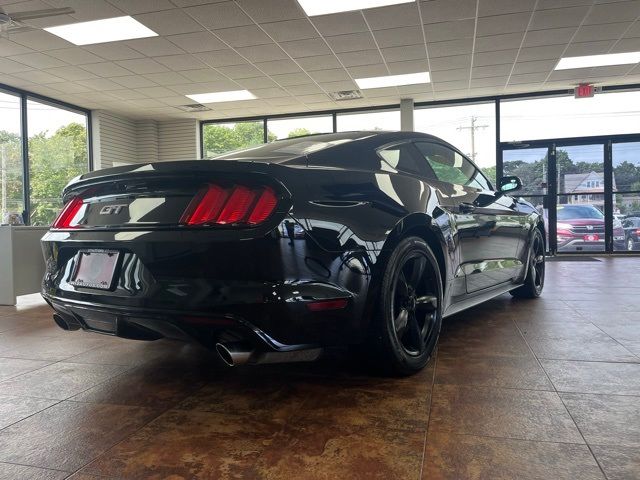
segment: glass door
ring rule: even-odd
[[[612,168],[613,177],[612,181],[613,197],[613,245],[614,251],[625,251],[636,252],[640,251],[640,141],[633,142],[612,142],[611,146]]]

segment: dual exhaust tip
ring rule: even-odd
[[[257,350],[250,344],[243,342],[230,342],[228,343],[217,343],[215,347],[218,354],[224,363],[229,366],[264,364],[275,363],[304,362],[309,362],[317,360],[323,354],[323,349],[318,348],[284,351],[263,351]]]

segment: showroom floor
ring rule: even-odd
[[[73,479],[311,478],[450,479],[601,479],[640,479],[640,258],[617,258],[589,261],[548,262],[547,286],[542,299],[517,302],[507,295],[446,321],[437,356],[421,374],[405,379],[378,379],[339,356],[316,364],[269,366],[224,371],[213,366],[213,355],[196,347],[169,342],[140,343],[78,332],[62,332],[51,322],[49,309],[33,295],[17,308],[0,306],[0,479],[64,479],[74,472]]]

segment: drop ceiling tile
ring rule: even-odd
[[[527,27],[531,15],[525,12],[523,13],[518,13],[502,15],[498,15],[486,17],[482,17],[478,19],[477,30],[477,36],[484,36],[523,32]]]
[[[468,68],[459,68],[461,69],[443,70],[445,71],[432,72],[431,76],[433,82],[456,81],[464,80],[468,82],[470,71]]]
[[[577,29],[577,27],[564,27],[562,28],[539,30],[529,30],[526,34],[523,46],[529,47],[558,44],[566,44],[570,41]]]
[[[328,69],[341,68],[342,66],[339,61],[335,55],[331,54],[332,55],[327,55],[308,57],[296,59],[296,62],[306,71],[315,71],[324,69]]]
[[[102,62],[84,65],[81,68],[96,75],[109,78],[109,77],[126,76],[131,75],[132,72],[112,62]]]
[[[130,47],[146,56],[152,56],[175,55],[185,53],[184,51],[174,44],[161,37],[153,37],[149,38],[137,39],[127,41],[126,44]]]
[[[148,74],[144,75],[145,78],[159,85],[171,85],[182,84],[190,81],[194,81],[194,79],[188,77],[190,76],[182,75],[187,72],[180,73],[176,72],[164,72],[158,73]],[[213,80],[211,79],[206,79],[203,81],[209,80]]]
[[[109,2],[122,11],[127,14],[132,15],[150,12],[154,12],[162,10],[166,10],[175,8],[175,5],[168,0],[109,0]]]
[[[335,92],[349,90],[353,90],[358,88],[354,82],[350,80],[344,80],[346,81],[324,82],[319,82],[319,86],[327,92]]]
[[[295,73],[300,71],[300,68],[293,61],[289,60],[274,60],[276,61],[260,62],[254,62],[257,67],[268,75],[284,74],[291,73]]]
[[[424,41],[422,26],[413,26],[411,27],[393,28],[382,30],[377,30],[373,32],[377,43],[380,48],[396,47],[399,46],[416,44]]]
[[[389,71],[385,64],[380,63],[380,64],[357,66],[347,68],[348,73],[354,78],[361,78],[374,77],[388,75]]]
[[[369,25],[372,30],[378,30],[387,28],[406,27],[420,25],[420,18],[417,3],[415,2],[394,5],[363,10],[366,19]]]
[[[338,14],[315,16],[310,19],[312,23],[316,26],[323,36],[332,36],[353,33],[370,31],[360,11],[355,12],[345,12]]]
[[[593,42],[573,43],[569,45],[563,56],[572,56],[595,55],[608,53],[611,48],[615,45],[615,40],[607,40],[605,41]]]
[[[260,62],[289,59],[288,55],[275,43],[271,43],[263,45],[259,45],[241,48],[237,48],[238,53],[239,53],[250,61],[253,62]]]
[[[480,1],[478,13],[479,17],[520,12],[531,12],[536,4],[536,0],[493,0],[489,1]]]
[[[64,78],[59,77],[41,70],[31,70],[29,71],[16,72],[12,74],[16,77],[39,84],[44,85],[54,83],[64,82]],[[0,61],[0,67],[3,65]]]
[[[147,78],[140,75],[132,75],[125,77],[115,77],[111,79],[113,81],[118,84],[122,87],[131,88],[140,88],[145,87],[156,86],[156,83]]]
[[[433,90],[437,92],[453,90],[463,90],[468,88],[468,82],[464,81],[452,81],[448,82],[434,83],[433,86]]]
[[[434,23],[424,25],[425,34],[427,41],[432,42],[451,40],[466,37],[474,37],[475,21],[471,19]]]
[[[534,12],[531,24],[530,29],[534,30],[538,30],[565,27],[577,26],[581,23],[589,9],[589,6],[580,6],[576,7],[564,8],[545,10],[539,10]]]
[[[472,78],[482,78],[500,76],[507,76],[511,72],[512,66],[511,64],[504,64],[500,65],[476,66],[471,70]]]
[[[544,60],[524,62],[518,61],[515,65],[513,69],[513,74],[524,74],[531,73],[544,72],[548,73],[556,67],[557,61],[555,58],[550,60]]]
[[[131,100],[132,104],[146,109],[147,108],[160,107],[165,105],[154,99],[144,98],[146,99],[137,99]]]
[[[181,95],[182,96],[174,96],[157,98],[158,101],[163,103],[164,104],[172,106],[180,106],[184,105],[189,104],[190,100]]]
[[[218,71],[230,78],[234,80],[238,79],[249,78],[253,78],[261,75],[262,73],[255,67],[249,64],[239,65],[230,66],[218,67]]]
[[[129,100],[147,98],[144,94],[134,90],[126,89],[121,90],[115,90],[108,92],[113,96],[119,99],[124,100]]]
[[[280,46],[293,58],[309,57],[330,54],[331,51],[324,40],[320,38],[311,38],[313,39],[308,39],[285,42],[281,42]]]
[[[364,50],[372,50],[377,48],[377,47],[371,32],[360,32],[349,34],[333,36],[326,36],[325,38],[329,45],[330,45],[334,52],[339,53],[352,52]]]
[[[105,0],[93,0],[89,1],[83,0],[48,0],[47,3],[54,7],[72,7],[75,11],[73,17],[78,21],[87,21],[122,16],[123,12],[109,3]]]
[[[109,60],[113,61],[118,60],[126,60],[138,58],[142,58],[144,55],[120,42],[115,42],[106,44],[90,45],[84,46],[83,49],[102,58],[97,61]]]
[[[341,68],[342,69],[321,70],[308,73],[315,81],[320,82],[342,81],[346,80],[350,80],[351,78],[346,70]]]
[[[246,89],[263,88],[273,87],[277,87],[277,85],[274,81],[269,78],[265,76],[258,76],[260,77],[241,79],[237,80],[237,83]]]
[[[430,43],[427,45],[430,58],[434,58],[448,56],[456,55],[471,54],[473,46],[473,39],[469,38],[464,38],[460,39],[447,41]]]
[[[625,37],[640,37],[640,22],[636,21],[629,30],[625,33]]]
[[[272,74],[271,77],[278,84],[285,87],[296,85],[312,84],[313,82],[310,76],[305,73],[299,72],[300,73],[280,74]]]
[[[337,54],[342,64],[346,67],[365,65],[376,64],[380,63],[383,61],[378,50],[366,50],[355,52],[348,52]],[[392,57],[398,52],[391,52],[388,60],[392,62]]]
[[[39,69],[53,68],[67,65],[64,61],[60,60],[49,55],[37,52],[24,54],[8,57],[9,59],[28,66]]]
[[[390,74],[394,75],[397,74],[414,73],[427,71],[429,70],[428,63],[425,58],[425,60],[415,60],[396,62],[387,63],[387,67],[389,68]]]
[[[628,21],[632,20],[640,16],[640,1],[636,0],[630,0],[628,1],[624,1],[599,5],[594,5],[585,20],[584,25],[605,24]]]
[[[325,102],[330,99],[327,95],[323,94],[314,94],[310,95],[301,95],[297,97],[298,99],[299,100],[306,104],[312,104],[321,102]]]
[[[299,19],[260,24],[261,26],[275,41],[280,42],[305,39],[318,37],[318,33],[309,20],[305,18],[306,19]]]
[[[153,78],[153,75],[166,75],[170,74],[181,75],[191,82],[206,82],[222,80],[224,77],[216,71],[210,68],[205,68],[203,69],[189,70],[181,71],[179,74],[174,72],[146,75],[146,77],[162,85],[173,85],[181,83],[185,83],[184,81],[175,83],[172,80],[171,83],[164,83],[160,77],[158,81]]]
[[[391,97],[398,97],[398,91],[396,87],[385,87],[383,88],[376,88],[363,90],[362,93],[365,98],[370,98]]]
[[[68,48],[48,51],[47,54],[69,64],[74,65],[103,62],[104,59],[80,47]]]
[[[497,77],[488,77],[472,79],[470,83],[471,88],[496,87],[504,87],[507,82],[507,78],[502,76]]]
[[[244,64],[246,62],[242,56],[230,49],[223,50],[219,50],[194,54],[198,58],[208,65],[213,67]]]
[[[268,88],[252,89],[251,91],[254,95],[260,99],[279,98],[287,94],[282,88],[274,87],[270,87],[272,88]]]
[[[225,42],[234,47],[241,47],[273,43],[269,36],[262,31],[257,25],[248,25],[231,28],[214,30],[214,33],[220,37]]]
[[[386,62],[395,62],[420,59],[426,59],[426,51],[424,43],[415,45],[387,48],[381,50]],[[369,64],[378,62],[368,62]]]
[[[97,75],[87,71],[82,68],[74,66],[67,66],[63,67],[52,68],[45,70],[47,72],[68,81],[84,80],[86,79],[97,78]],[[1,66],[0,70],[3,70]]]
[[[516,33],[512,33],[490,36],[478,37],[475,42],[474,51],[477,52],[484,52],[517,48],[520,48],[524,36],[524,32],[520,32]]]
[[[473,18],[476,16],[476,1],[472,0],[435,0],[426,2],[420,2],[420,7],[422,14],[422,21],[426,24]]]
[[[19,44],[5,38],[0,38],[0,57],[5,57],[9,56],[34,52],[32,49]]]
[[[74,83],[75,82],[66,81],[64,82],[47,85],[51,88],[55,88],[59,92],[74,94],[79,93],[84,93],[89,92],[93,90],[85,86]]]
[[[254,21],[259,23],[304,18],[305,14],[296,0],[271,0],[267,1],[261,0],[237,0],[240,6]]]
[[[228,28],[237,26],[250,25],[254,22],[242,11],[235,2],[229,1],[227,2],[222,2],[185,8],[186,13],[203,25],[208,28],[217,29]]]
[[[190,83],[176,85],[168,87],[171,90],[184,95],[190,94],[205,93],[223,91],[228,91],[237,89],[237,84],[229,80],[220,80],[222,81]]]
[[[186,52],[191,53],[196,53],[221,49],[227,49],[226,45],[211,33],[207,31],[197,32],[168,36],[165,38]]]
[[[96,79],[79,80],[75,83],[100,91],[104,91],[115,90],[121,89],[121,85],[118,84],[109,79],[98,78]]]
[[[636,38],[624,38],[618,41],[611,49],[611,53],[618,53],[634,51],[640,51],[640,37]]]
[[[147,97],[154,98],[166,97],[174,95],[173,91],[161,86],[157,86],[155,87],[145,87],[136,89],[137,92],[142,94]]]
[[[582,25],[571,42],[576,43],[605,40],[616,40],[621,37],[624,32],[632,25],[632,22],[621,22],[617,23],[612,23],[605,25]]]
[[[511,75],[509,82],[510,85],[519,84],[541,83],[545,81],[549,73],[550,72],[536,72],[538,73],[515,74]]]
[[[529,61],[546,60],[559,59],[565,49],[565,45],[548,45],[546,46],[532,47],[522,48],[518,56],[518,61],[525,62]]]
[[[33,31],[11,34],[10,39],[13,42],[37,51],[44,51],[64,48],[73,47],[73,44],[61,38],[46,31],[38,29]]]
[[[400,95],[409,95],[422,94],[430,92],[433,90],[431,84],[417,84],[413,85],[408,85],[396,87]]]
[[[116,62],[121,66],[137,74],[141,74],[156,73],[168,71],[167,67],[157,62],[150,58],[144,58],[140,59],[125,60]]]
[[[292,95],[297,95],[316,94],[323,93],[322,89],[318,86],[314,84],[307,84],[305,85],[295,85],[289,86],[285,89]]]
[[[174,71],[191,70],[205,68],[206,66],[202,61],[190,54],[183,54],[181,55],[174,55],[154,57],[154,60]]]
[[[512,64],[515,60],[518,53],[518,49],[512,49],[510,50],[505,50],[490,52],[481,52],[474,54],[473,62],[474,66],[497,65],[504,64]]]
[[[458,55],[456,56],[435,58],[430,61],[431,70],[435,71],[461,68],[470,67],[471,63],[471,55]]]
[[[32,70],[32,67],[26,65],[6,58],[0,58],[0,71],[4,74],[10,74]]]
[[[160,35],[171,35],[189,33],[202,31],[203,27],[180,9],[171,9],[137,15],[134,18],[152,30]]]

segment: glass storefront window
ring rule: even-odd
[[[264,143],[264,124],[262,120],[252,121],[230,123],[208,123],[203,125],[203,146],[204,158],[209,158],[243,148],[253,147]],[[269,140],[275,140],[275,136],[270,136]]]
[[[614,193],[613,200],[614,222],[614,237],[619,235],[619,241],[614,241],[614,250],[640,251],[640,142],[621,142],[612,144],[613,187]]]
[[[86,115],[34,100],[28,100],[27,107],[29,162],[30,218],[31,225],[49,225],[61,209],[61,193],[65,185],[74,177],[88,171],[89,165],[88,156],[87,123]]]
[[[0,215],[0,223],[11,223],[22,220],[22,214],[24,209],[23,196],[23,178],[21,132],[20,97],[0,92]]]
[[[591,98],[576,99],[572,96],[500,101],[501,128],[500,135],[501,141],[508,142],[530,140],[636,133],[640,130],[640,111],[637,107],[640,103],[640,90],[630,92],[614,92],[597,94]]]
[[[375,111],[358,113],[340,114],[337,115],[337,132],[354,131],[372,131],[376,130],[389,131],[395,131],[400,130],[400,110],[387,110],[385,111]]]
[[[496,127],[494,103],[485,103],[483,104],[475,104],[425,108],[416,109],[414,113],[414,127],[417,131],[437,136],[450,143],[471,159],[478,165],[494,185],[496,180],[496,156],[495,131]]]
[[[325,116],[303,117],[298,117],[275,119],[269,119],[267,122],[267,128],[270,138],[274,135],[276,139],[280,139],[296,137],[312,134],[323,133],[331,133],[333,130],[333,120],[330,114]]]

